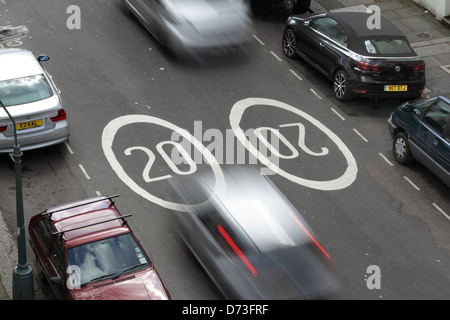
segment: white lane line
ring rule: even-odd
[[[361,133],[356,130],[358,129],[353,129],[354,132],[359,136],[360,136],[360,138],[364,140],[365,142],[369,142],[368,141]]]
[[[67,142],[64,142],[66,147],[71,154],[75,154],[74,153],[70,146]]]
[[[390,166],[394,166],[395,165],[386,158],[388,157],[385,157],[382,153],[378,153]]]
[[[103,195],[98,191],[96,191],[96,194],[99,196]]]
[[[418,186],[414,184],[408,177],[404,176],[404,179],[413,186],[416,190],[420,191],[420,188],[416,187]]]
[[[320,95],[316,93],[314,89],[310,88],[310,90],[318,99],[322,99]]]
[[[270,51],[270,52],[278,61],[282,62],[282,59],[277,56],[273,51]]]
[[[290,71],[294,76],[300,80],[303,80],[294,70],[290,69]]]
[[[433,203],[431,204],[443,215],[449,220],[450,220],[450,216],[445,213],[437,204]]]
[[[341,115],[333,108],[330,109],[340,118],[340,119],[344,121],[346,119]]]
[[[85,175],[86,179],[90,180],[90,177],[87,173],[87,172],[81,164],[79,164],[79,166],[84,175]]]
[[[266,44],[264,42],[259,39],[256,35],[253,35],[253,36],[260,44],[264,46]]]

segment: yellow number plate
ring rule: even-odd
[[[407,91],[407,85],[385,85],[384,88],[385,91]]]
[[[35,127],[41,126],[43,125],[43,121],[42,119],[39,119],[35,120],[21,123],[17,123],[16,125],[16,129],[19,130]]]

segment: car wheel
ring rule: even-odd
[[[396,134],[394,139],[393,146],[393,154],[395,159],[398,163],[405,164],[409,164],[413,162],[413,158],[409,147],[408,139],[405,133],[406,132],[401,132],[397,134]]]
[[[333,80],[333,88],[336,99],[340,101],[348,101],[352,99],[352,94],[349,85],[348,86],[347,76],[346,72],[343,70],[338,70],[335,74]]]
[[[282,42],[282,49],[285,56],[292,59],[296,57],[296,43],[295,34],[293,30],[291,29],[286,29],[284,32]]]

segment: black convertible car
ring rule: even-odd
[[[417,98],[421,96],[425,87],[425,62],[418,57],[401,31],[388,20],[381,17],[379,28],[372,28],[368,22],[371,14],[359,12],[336,12],[336,13],[296,15],[289,17],[282,37],[282,50],[287,57],[292,58],[299,56],[322,73],[332,81],[335,97],[340,101],[348,101],[355,95],[370,97],[394,97]]]

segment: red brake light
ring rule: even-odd
[[[224,238],[234,251],[239,257],[253,275],[255,278],[258,272],[239,248],[224,229],[221,225],[218,225],[217,227],[219,231]]]
[[[356,68],[364,71],[379,72],[381,71],[380,67],[377,65],[372,64],[366,61],[361,61],[357,63]]]
[[[64,109],[60,109],[59,111],[58,109],[58,114],[56,116],[52,117],[49,118],[54,122],[65,120],[67,118],[66,113]]]
[[[413,67],[413,70],[416,71],[424,71],[426,67],[426,66],[425,62],[422,61],[421,63]]]
[[[0,125],[0,132],[2,132],[6,131],[7,127],[7,125]]]
[[[331,260],[331,258],[329,254],[326,251],[313,236],[305,227],[301,222],[293,213],[289,211],[289,213],[291,216],[295,221],[303,230],[308,236],[322,252],[327,258]]]

